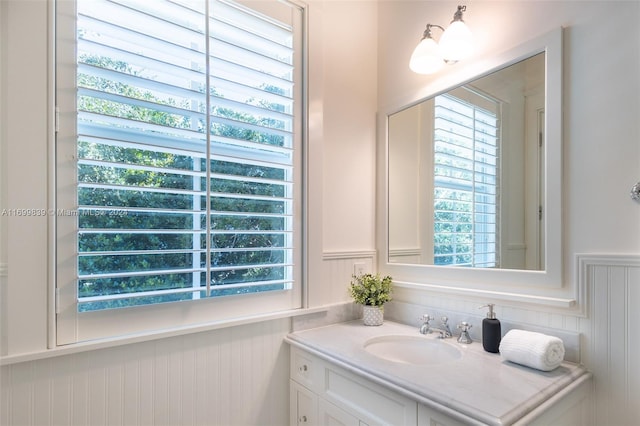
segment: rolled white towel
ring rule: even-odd
[[[560,338],[539,333],[516,329],[512,329],[501,339],[499,349],[502,359],[544,371],[550,371],[556,368],[562,363],[565,353],[563,342]]]

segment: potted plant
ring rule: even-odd
[[[354,275],[349,287],[349,292],[356,303],[363,305],[363,320],[365,325],[370,325],[374,326],[383,324],[383,307],[385,303],[391,300],[392,284],[392,278],[389,276],[382,277],[378,274],[375,275],[368,273],[360,275]]]

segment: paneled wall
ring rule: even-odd
[[[285,425],[288,421],[288,393],[289,349],[282,339],[290,331],[290,318],[146,342],[3,366],[1,372],[0,424],[9,426],[28,425],[254,425]]]
[[[581,275],[589,296],[588,318],[583,320],[583,362],[594,374],[595,391],[594,395],[595,425],[637,425],[639,416],[637,404],[640,400],[640,329],[638,325],[640,300],[640,256],[587,256],[580,259]]]
[[[10,365],[1,367],[0,425],[86,425],[95,424],[118,425],[282,425],[288,423],[288,349],[282,340],[292,327],[289,318],[260,323]],[[551,313],[523,307],[498,306],[498,315],[506,323],[518,323],[563,335],[580,334],[579,353],[575,355],[594,375],[593,425],[632,425],[636,420],[633,405],[640,393],[640,365],[636,362],[640,349],[640,332],[635,322],[640,301],[640,256],[580,256],[578,260],[580,287],[588,295],[584,315]],[[474,323],[477,332],[483,314],[477,309],[479,301],[399,288],[396,303],[387,307],[388,314],[411,324],[419,313],[449,314],[453,324],[461,318]],[[372,261],[368,253],[325,253],[325,276],[328,291],[336,297],[344,292],[354,264]],[[322,325],[328,315],[318,313],[296,321],[301,327]],[[341,321],[358,313],[347,309],[331,316],[330,320]],[[414,313],[408,303],[418,308]],[[396,309],[405,303],[401,313]]]

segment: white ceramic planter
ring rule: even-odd
[[[379,307],[366,305],[363,305],[363,321],[364,325],[369,326],[379,326],[383,324],[383,315],[384,311],[383,307]]]

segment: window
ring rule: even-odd
[[[256,303],[261,311],[300,307],[301,216],[302,54],[302,9],[292,3],[262,2],[260,12],[227,0],[158,0],[153,2],[122,0],[77,0],[75,12],[61,5],[57,23],[75,22],[75,35],[63,29],[58,35],[59,69],[75,64],[74,80],[58,78],[58,105],[61,111],[58,139],[58,321],[59,343],[110,335],[109,327],[99,326],[107,315],[138,319],[140,308],[164,306],[161,311],[149,308],[149,322],[134,329],[157,328],[159,311],[169,325],[256,313]],[[214,304],[191,303],[188,319],[173,323],[172,309],[177,317],[184,317],[184,303],[171,309],[166,302],[208,300]],[[74,46],[75,58],[64,54]]]
[[[499,137],[498,102],[464,87],[458,97],[446,94],[435,97],[434,158],[434,263],[438,265],[456,265],[480,267],[495,267],[499,265],[497,245],[498,215]]]

